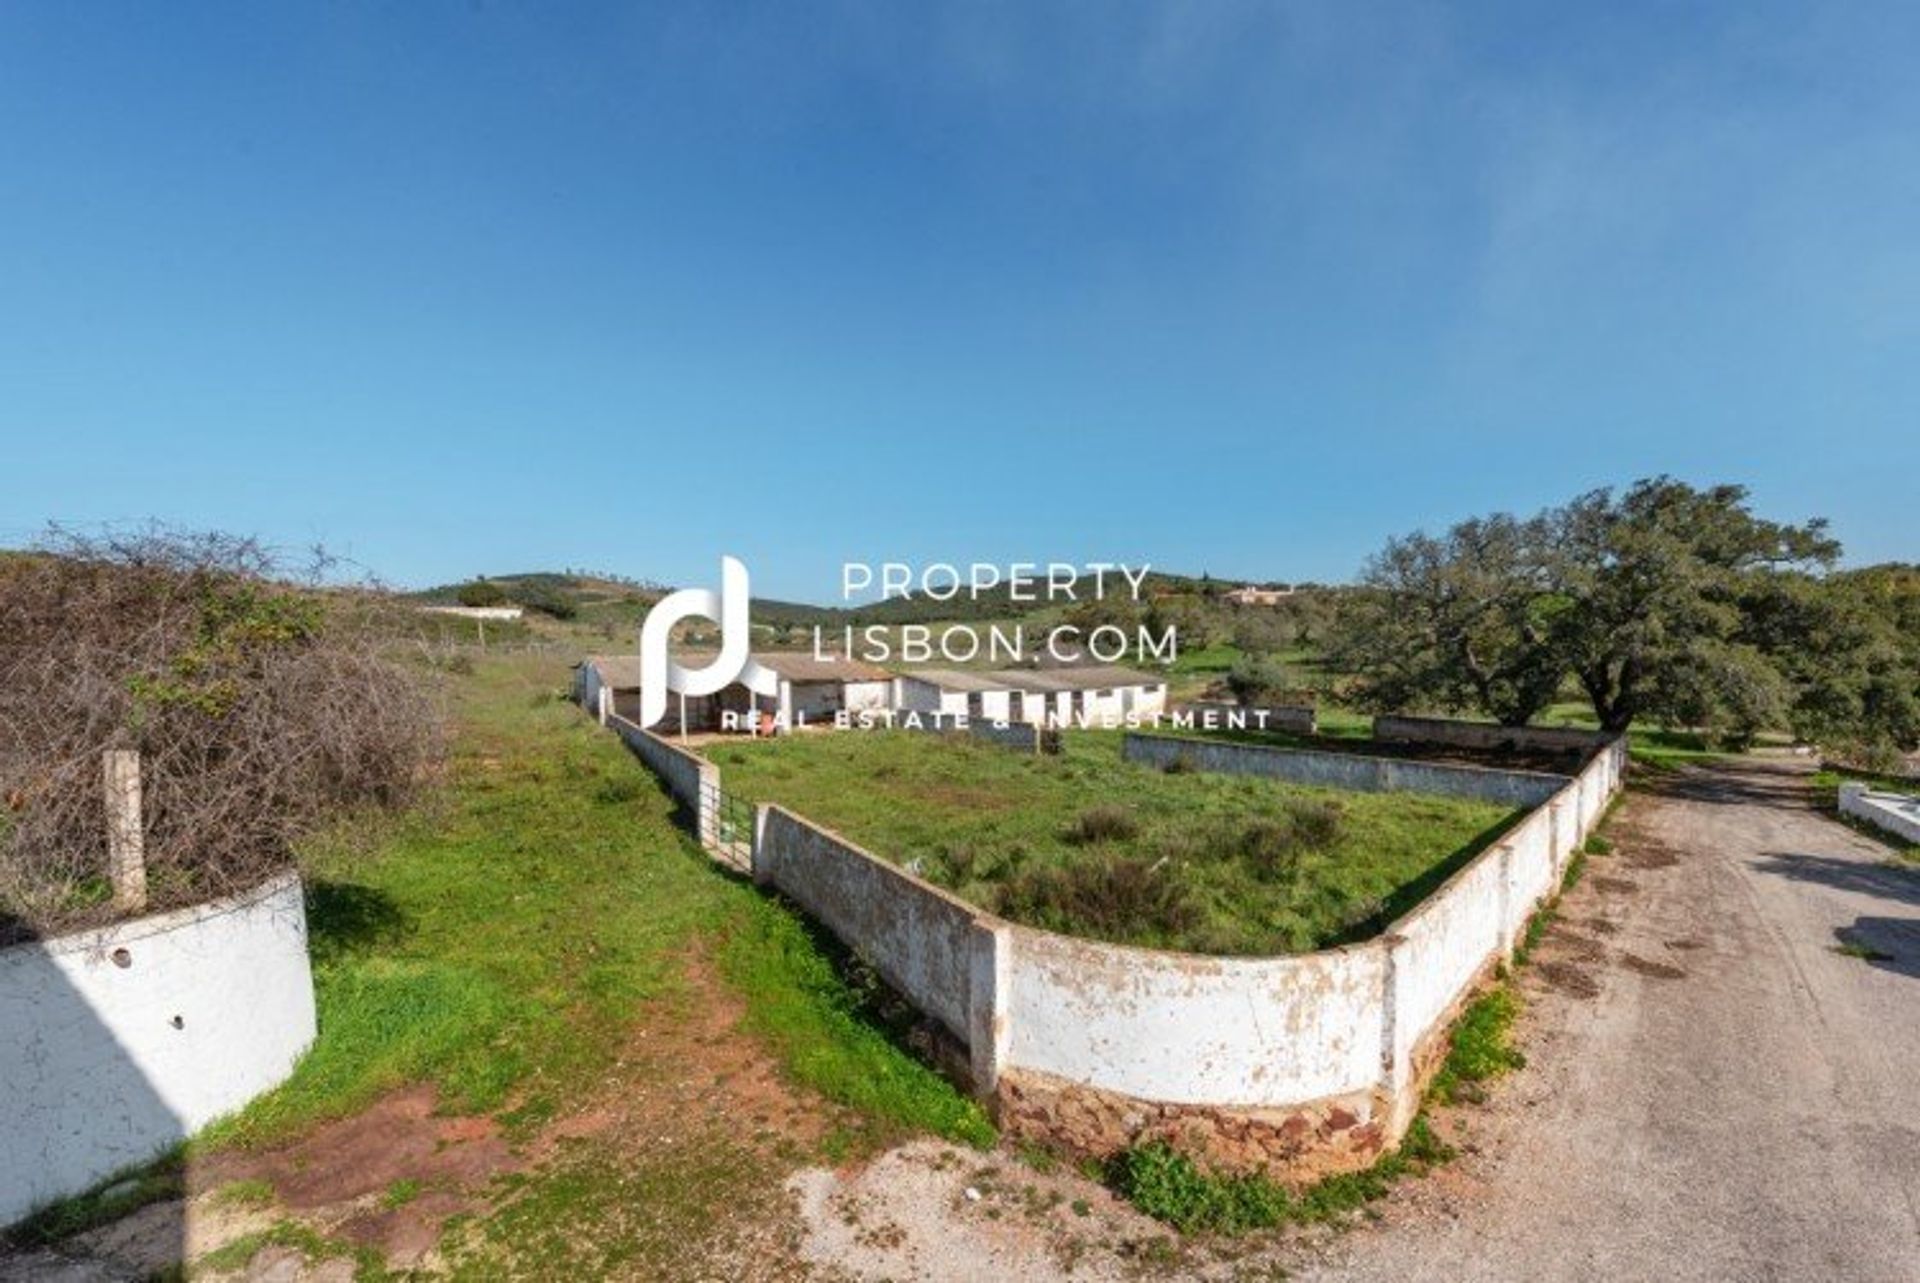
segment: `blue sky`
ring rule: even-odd
[[[716,581],[719,553],[742,555],[764,593],[829,600],[843,560],[1127,560],[1219,576],[1343,579],[1389,534],[1494,509],[1524,510],[1655,472],[1748,483],[1768,516],[1830,515],[1854,562],[1916,557],[1920,378],[1920,5],[1194,4],[342,5],[5,5],[0,28],[0,544],[25,541],[44,523],[160,519],[333,547],[400,584],[572,564],[693,583]]]

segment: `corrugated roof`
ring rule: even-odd
[[[1157,686],[1165,684],[1165,678],[1117,666],[1103,665],[1088,665],[1045,669],[1000,670],[990,675],[1020,690],[1038,693],[1105,689],[1128,686]]]
[[[639,688],[641,668],[639,655],[589,655],[583,662],[598,671],[602,683],[619,690]]]
[[[989,691],[1003,691],[1015,688],[998,674],[984,672],[947,669],[921,669],[902,672],[902,676],[919,680],[946,690],[964,692]]]
[[[754,660],[788,680],[797,682],[846,681],[891,681],[892,673],[887,670],[859,661],[839,657],[817,658],[812,654],[799,652],[761,652],[753,652]]]

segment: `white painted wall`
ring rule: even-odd
[[[1163,1103],[1260,1106],[1294,1104],[1374,1087],[1381,1077],[1383,952],[1373,945],[1275,959],[1222,959],[1131,949],[1009,926],[1009,1035],[1005,1064]]]
[[[876,680],[872,681],[853,681],[845,684],[845,706],[848,712],[879,711],[891,708],[892,680]]]
[[[903,710],[957,716],[965,713],[967,709],[966,692],[944,690],[935,684],[912,676],[902,676],[899,680],[898,707]]]
[[[1902,794],[1869,790],[1863,784],[1850,783],[1841,785],[1839,803],[1840,812],[1869,822],[1909,842],[1920,843],[1920,798]]]
[[[317,1033],[301,884],[289,873],[245,896],[0,951],[0,1225],[16,1220],[39,1205],[82,1191],[121,1168],[141,1163],[284,1080]]]

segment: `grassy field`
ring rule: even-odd
[[[695,1045],[724,1037],[762,1050],[822,1125],[810,1149],[772,1154],[739,1122],[717,1130],[684,1108],[634,1134],[568,1142],[540,1166],[507,1179],[444,1247],[455,1277],[597,1277],[618,1267],[634,1278],[688,1278],[717,1225],[778,1217],[784,1172],[810,1161],[837,1161],[922,1132],[984,1146],[995,1134],[981,1108],[904,1048],[909,1022],[854,964],[794,911],[723,872],[673,823],[674,804],[616,740],[561,700],[566,664],[549,656],[484,657],[449,686],[458,733],[444,786],[430,805],[398,819],[357,824],[305,854],[320,1038],[284,1086],[206,1132],[131,1185],[123,1180],[54,1208],[21,1231],[21,1243],[50,1243],[193,1185],[194,1173],[302,1147],[319,1126],[358,1115],[404,1087],[432,1085],[441,1114],[492,1117],[512,1145],[545,1154],[549,1130],[591,1101],[649,1099],[684,1079],[688,1066],[635,1048],[636,1028],[674,1029],[721,1002],[739,1018]],[[232,1256],[284,1239],[312,1256],[346,1250],[292,1217],[265,1236],[224,1249]]]
[[[1518,816],[1497,805],[1426,796],[1345,793],[1242,777],[1159,771],[1120,760],[1118,735],[1100,732],[1067,733],[1060,757],[1032,757],[960,739],[910,733],[860,732],[719,745],[710,750],[729,792],[745,800],[778,802],[1014,921],[1122,943],[1232,955],[1258,955],[1307,950],[1369,935],[1422,897]]]
[[[386,1089],[415,1080],[435,1082],[450,1107],[471,1113],[511,1109],[516,1124],[537,1123],[611,1062],[636,1011],[676,994],[683,954],[695,940],[710,941],[723,970],[748,999],[748,1023],[769,1035],[807,1084],[889,1123],[961,1136],[986,1134],[978,1110],[862,1021],[857,994],[841,985],[800,919],[722,874],[671,821],[672,803],[618,743],[561,700],[565,667],[537,656],[489,660],[453,688],[460,730],[442,803],[372,837],[341,838],[312,853],[309,899],[322,1037],[289,1083],[222,1129],[218,1138],[257,1142],[362,1106]]]

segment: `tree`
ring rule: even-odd
[[[1820,518],[1798,526],[1763,520],[1750,512],[1746,488],[1727,484],[1702,490],[1664,476],[1638,482],[1617,497],[1610,489],[1593,490],[1548,517],[1553,529],[1552,585],[1565,602],[1554,614],[1552,645],[1578,680],[1604,730],[1623,731],[1642,713],[1685,725],[1724,716],[1737,724],[1759,713],[1769,700],[1755,683],[1768,653],[1742,637],[1744,601],[1765,587],[1769,576],[1826,567],[1840,552]],[[1716,692],[1721,704],[1707,710],[1700,700]]]
[[[1358,675],[1353,697],[1364,706],[1387,711],[1419,707],[1482,712],[1507,725],[1523,725],[1552,702],[1567,667],[1553,640],[1553,618],[1563,604],[1552,588],[1551,522],[1498,515],[1459,523],[1438,538],[1419,533],[1391,540],[1366,566],[1359,591],[1344,596],[1335,619],[1332,649],[1336,665]]]
[[[495,607],[503,604],[507,599],[506,595],[499,585],[485,579],[478,579],[462,585],[456,591],[456,598],[461,606],[475,608]]]
[[[1279,663],[1269,658],[1248,655],[1235,664],[1225,680],[1237,703],[1243,707],[1275,701],[1291,688],[1285,671]]]
[[[537,584],[520,589],[518,595],[519,602],[526,608],[560,620],[569,620],[577,616],[576,602],[561,590],[546,584]]]
[[[1920,746],[1920,569],[1891,565],[1838,573],[1820,579],[1809,575],[1779,575],[1745,603],[1744,636],[1773,655],[1795,690],[1787,722],[1799,738],[1828,744],[1861,761],[1895,756]]]
[[[1603,729],[1621,732],[1641,715],[1708,730],[1730,743],[1744,743],[1762,728],[1787,725],[1895,739],[1920,735],[1920,688],[1913,647],[1902,647],[1904,611],[1920,618],[1920,595],[1879,580],[1850,589],[1822,575],[1840,551],[1821,520],[1787,525],[1755,516],[1743,486],[1701,488],[1660,476],[1618,492],[1601,488],[1525,522],[1505,515],[1460,522],[1438,539],[1421,533],[1392,540],[1367,566],[1360,589],[1342,599],[1331,657],[1355,678],[1355,695],[1364,706],[1392,710],[1410,707],[1477,710],[1507,724],[1524,724],[1549,704],[1568,675],[1579,683]]]

